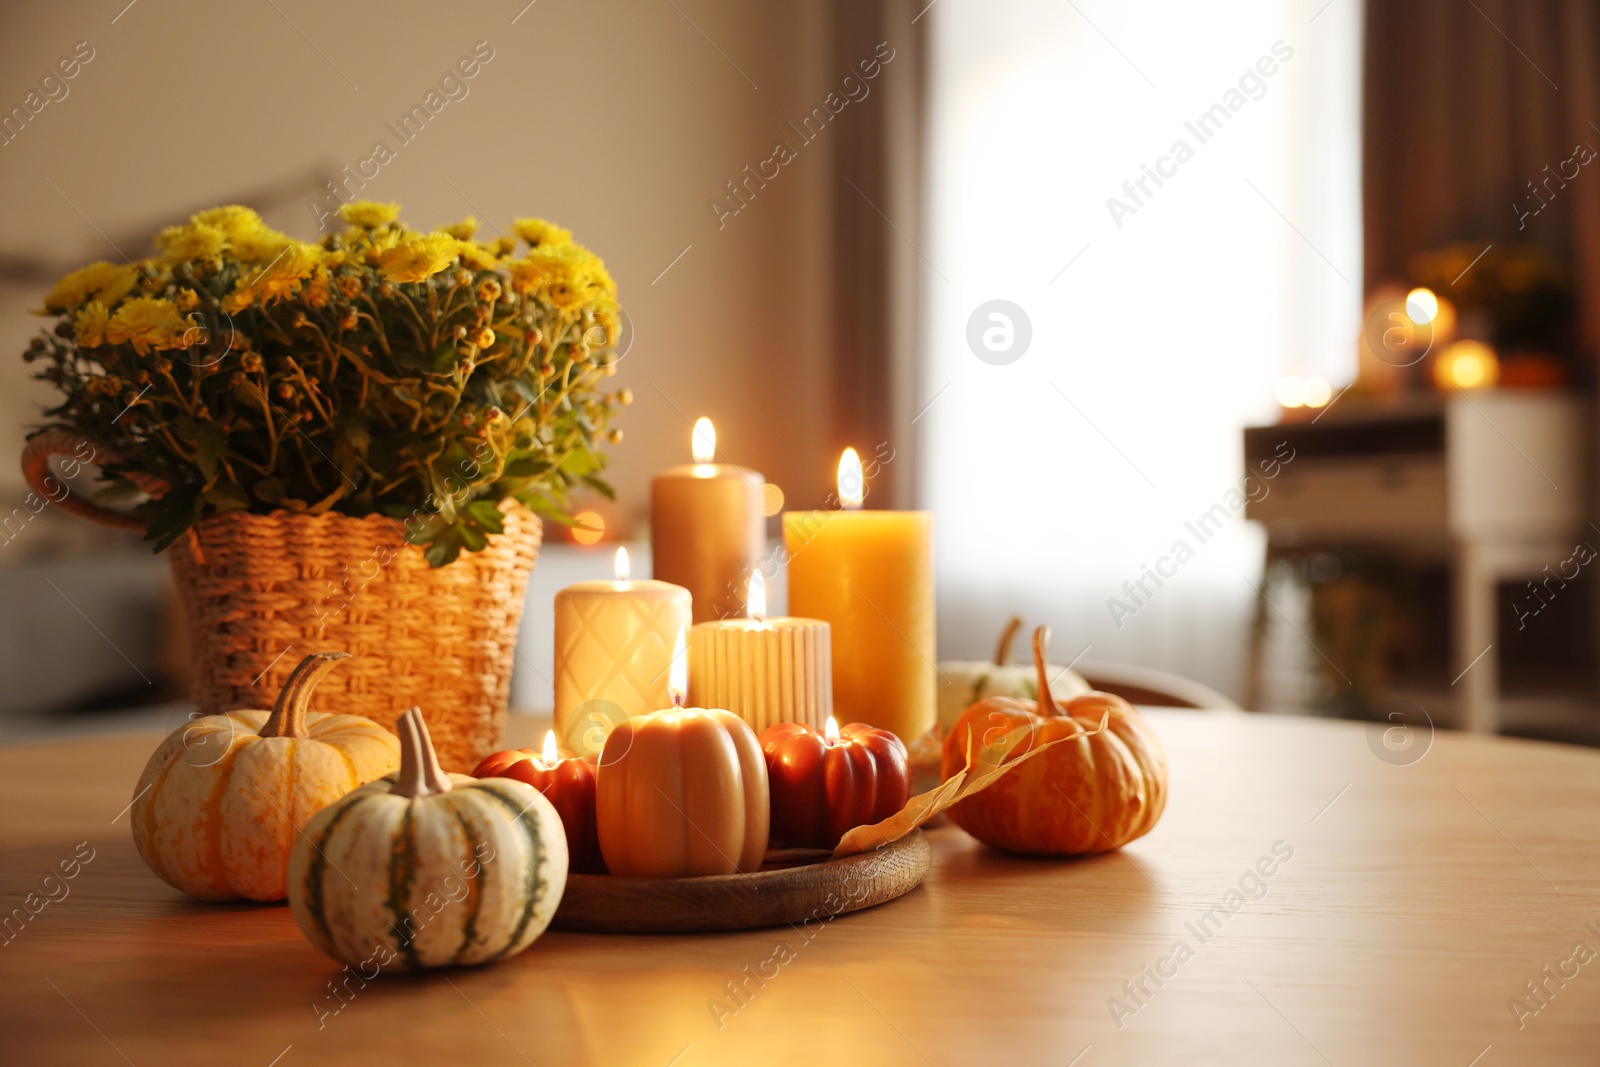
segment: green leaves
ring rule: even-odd
[[[600,445],[619,399],[603,390],[609,351],[592,343],[615,335],[614,288],[596,259],[585,304],[557,309],[543,288],[510,285],[514,256],[492,269],[467,268],[459,261],[421,281],[385,282],[371,236],[353,232],[325,238],[320,251],[297,247],[311,273],[235,305],[262,265],[238,262],[231,253],[175,268],[154,268],[138,296],[167,301],[210,328],[206,348],[136,350],[124,342],[79,349],[70,328],[47,332],[28,346],[25,357],[62,398],[48,413],[54,425],[98,440],[127,461],[106,474],[112,480],[142,471],[172,486],[164,495],[139,505],[158,550],[209,516],[237,511],[384,514],[397,518],[435,566],[483,548],[505,527],[500,504],[514,498],[554,521],[570,521],[574,494],[610,494]]]

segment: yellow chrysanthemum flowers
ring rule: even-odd
[[[128,265],[117,265],[104,261],[98,261],[69,273],[59,281],[45,300],[45,312],[73,312],[92,299],[111,307],[131,291],[139,281],[137,269]]]
[[[227,234],[222,228],[210,224],[192,222],[186,225],[170,227],[162,231],[156,241],[166,263],[175,264],[218,257],[227,245]]]
[[[512,224],[513,231],[532,248],[536,249],[571,244],[573,239],[571,231],[541,218],[530,217],[515,219]]]
[[[392,282],[420,282],[450,266],[457,257],[458,241],[444,233],[434,233],[399,245],[380,254],[378,263],[382,277]]]
[[[105,305],[97,300],[93,300],[74,316],[74,339],[78,345],[88,348],[100,347],[106,340],[106,330],[109,320],[109,313]]]
[[[181,315],[171,301],[154,298],[135,298],[122,304],[110,318],[103,330],[105,342],[113,344],[129,343],[140,355],[146,354],[153,348],[159,350],[187,347],[189,342],[188,332],[192,324]]]
[[[259,215],[252,209],[237,205],[229,205],[204,210],[191,216],[190,223],[194,225],[202,225],[214,227],[220,230],[229,238],[265,229],[265,225]]]
[[[397,203],[387,203],[362,200],[343,205],[338,211],[338,215],[343,221],[366,230],[372,230],[396,221],[399,215],[400,207]]]
[[[566,244],[545,246],[530,250],[527,256],[511,265],[511,284],[514,291],[524,294],[538,292],[555,308],[569,310],[598,296],[609,299],[615,292],[614,283],[599,258],[580,245]]]
[[[442,227],[441,231],[461,241],[471,240],[479,227],[475,216],[469,215],[458,222]]]

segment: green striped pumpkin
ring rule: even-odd
[[[288,894],[292,912],[303,933],[324,953],[367,974],[489,962],[523,951],[549,926],[565,887],[569,857],[562,823],[553,806],[536,788],[510,779],[479,779],[441,772],[419,710],[413,707],[400,718],[401,766],[397,774],[360,788],[321,811],[296,841],[289,858]]]

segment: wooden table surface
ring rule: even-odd
[[[123,812],[154,735],[0,749],[0,899],[5,910],[57,896],[26,923],[11,922],[0,950],[0,1063],[102,1065],[405,1063],[673,1065],[746,1064],[1045,1064],[1502,1065],[1600,1062],[1600,955],[1600,856],[1600,751],[1439,732],[1422,758],[1394,755],[1362,725],[1220,712],[1153,712],[1172,766],[1171,804],[1156,831],[1119,853],[1064,863],[996,854],[950,826],[933,831],[934,869],[924,886],[894,903],[812,926],[704,936],[642,937],[548,934],[523,954],[486,969],[379,978],[337,1000],[329,989],[341,970],[304,941],[285,906],[195,904],[160,882],[137,860]],[[74,853],[90,858],[69,883],[45,882]],[[531,743],[536,724],[515,719],[514,737]]]

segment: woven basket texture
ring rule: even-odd
[[[401,524],[378,516],[226,513],[203,521],[168,551],[189,624],[195,701],[202,712],[269,707],[299,659],[314,651],[345,651],[353,656],[318,685],[311,710],[365,716],[394,731],[397,718],[411,705],[420,705],[444,769],[467,774],[488,753],[502,747],[517,633],[529,580],[541,543],[542,521],[519,503],[503,505],[505,533],[493,536],[484,551],[464,553],[444,568],[429,567],[420,549],[405,543]]]

